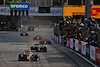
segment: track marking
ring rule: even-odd
[[[1,58],[0,58],[2,62],[8,66],[10,66]]]
[[[68,50],[74,53],[85,60],[86,61],[95,67],[99,67],[93,63],[89,60],[80,54],[68,48],[65,48]]]
[[[66,49],[72,52],[80,57],[89,63],[95,67],[99,67],[97,65],[93,63],[89,60],[80,54],[74,51],[69,48],[66,47]],[[56,41],[52,40],[52,38],[51,37],[50,41],[51,39],[54,43]],[[56,42],[58,44],[62,46],[62,45]]]
[[[65,55],[73,61],[77,66],[78,67],[79,67],[81,66],[72,59],[72,58],[62,51],[56,47],[52,45],[51,46],[55,48]]]

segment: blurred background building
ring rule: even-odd
[[[60,6],[64,4],[67,5],[78,5],[85,4],[85,0],[0,0],[0,5],[9,5],[10,2],[30,2],[30,6],[38,7],[39,6]],[[89,0],[92,1],[95,3],[93,4],[100,4],[100,0]]]
[[[44,24],[42,23],[47,24],[48,24],[48,25],[53,23],[50,22],[58,22],[60,17],[61,18],[62,18],[64,14],[64,10],[63,12],[64,6],[74,5],[74,6],[78,5],[80,7],[84,5],[85,5],[85,0],[0,0],[0,19],[2,19],[1,22],[3,21],[3,22],[7,21],[5,22],[11,22],[8,18],[12,17],[10,16],[9,3],[12,2],[29,2],[30,4],[30,10],[27,12],[29,13],[28,16],[28,21],[26,17],[27,16],[22,16],[23,19],[21,20],[26,20],[22,22],[24,23],[32,25],[30,24],[34,23],[33,24],[39,23]],[[91,2],[95,4],[95,5],[100,4],[100,0],[91,0]],[[11,23],[16,25],[18,22],[19,17],[18,14],[16,18],[15,16],[16,21],[12,20],[14,21]],[[43,8],[45,7],[49,7],[49,11],[47,11],[43,13],[39,12],[39,11],[43,11],[45,9],[47,9],[47,8]],[[43,10],[40,10],[40,8],[41,7],[44,7],[42,8]],[[70,13],[65,13],[68,14]]]
[[[9,5],[9,2],[30,2],[30,6],[36,6],[34,7],[41,6],[55,6],[60,5],[58,6],[62,5],[63,0],[0,0],[0,4],[3,5],[1,4],[8,5]]]

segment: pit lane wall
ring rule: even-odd
[[[95,47],[87,44],[86,42],[80,41],[76,39],[70,38],[68,38],[67,41],[66,47],[70,48],[84,55],[85,56],[86,56],[95,61],[99,63],[100,63],[100,48]],[[56,36],[54,33],[53,38],[54,40],[60,44],[63,44],[63,40],[61,34],[60,36]]]

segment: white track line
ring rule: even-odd
[[[74,51],[69,48],[65,48],[68,50],[74,53],[85,60],[86,61],[95,67],[99,67],[93,63],[89,60],[80,54]],[[54,42],[51,38],[50,40],[52,40]],[[59,45],[63,46],[60,44],[59,44]]]
[[[65,48],[68,50],[74,53],[82,58],[89,63],[95,67],[99,67],[93,63],[89,60],[80,54],[68,48]]]

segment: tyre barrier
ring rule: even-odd
[[[88,45],[86,42],[77,40],[78,39],[68,38],[67,41],[66,47],[70,48],[82,54],[95,61],[99,63],[100,63],[100,48],[95,47],[91,45]],[[61,35],[59,36],[54,35],[53,37],[55,41],[61,44],[62,44],[62,36]]]

